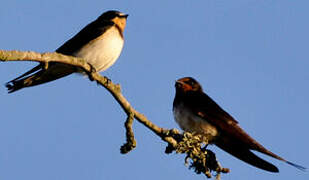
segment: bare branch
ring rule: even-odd
[[[127,142],[121,147],[121,153],[124,154],[125,154],[132,150],[136,147],[136,141],[134,137],[134,134],[132,126],[134,119],[134,115],[133,113],[129,113],[127,119],[125,123],[126,133],[126,138]]]
[[[189,168],[193,168],[197,174],[204,173],[208,178],[212,177],[210,171],[214,171],[218,174],[216,178],[220,179],[220,173],[228,173],[229,170],[221,167],[217,161],[214,153],[201,147],[203,144],[207,145],[205,139],[188,133],[181,134],[175,129],[170,130],[162,128],[154,124],[143,115],[133,108],[127,100],[122,94],[120,85],[112,83],[112,81],[96,72],[94,72],[90,64],[79,58],[64,55],[57,53],[38,53],[31,51],[10,51],[0,50],[0,61],[34,61],[44,63],[47,70],[49,62],[56,62],[68,64],[82,68],[89,76],[89,80],[94,80],[108,90],[123,109],[127,115],[127,119],[125,124],[126,130],[126,143],[121,148],[121,153],[127,153],[136,147],[136,143],[132,127],[133,121],[135,119],[141,123],[157,135],[164,141],[168,143],[165,153],[170,153],[174,151],[177,153],[187,153],[186,162],[188,158],[191,159],[191,164]]]

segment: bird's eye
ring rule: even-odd
[[[192,81],[188,81],[188,83],[190,86],[194,86],[194,82]]]
[[[119,15],[117,14],[115,14],[111,16],[111,19],[113,19],[117,17],[119,17]]]

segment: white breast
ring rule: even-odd
[[[81,48],[78,52],[73,55],[84,59],[94,67],[98,72],[103,71],[110,67],[112,65],[113,65],[120,55],[121,52],[123,47],[124,42],[118,31],[119,30],[115,28],[117,27],[112,27],[104,33],[104,35],[99,37],[99,38],[93,40],[87,45]]]
[[[174,107],[173,112],[175,120],[183,130],[189,132],[194,133],[192,132],[196,133],[213,137],[215,137],[218,135],[218,131],[216,127],[208,123],[206,120],[194,115],[190,111],[189,109],[185,108],[186,107],[182,104],[181,104],[176,107]]]

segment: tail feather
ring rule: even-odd
[[[216,143],[216,145],[225,151],[236,157],[241,160],[251,165],[264,170],[271,172],[279,172],[278,168],[272,164],[262,159],[253,153],[252,153],[248,147],[243,146],[239,144],[232,143],[232,144],[227,142],[223,143],[222,142],[220,143]]]
[[[300,170],[305,171],[307,170],[307,168],[297,164],[287,161],[285,162],[288,163],[288,164],[293,166]]]
[[[304,171],[308,168],[306,168],[302,166],[291,162],[286,160],[283,158],[279,156],[268,150],[261,145],[258,145],[260,146],[254,149],[255,150],[265,154],[277,159],[287,163],[288,164],[294,166],[294,167],[303,171]]]
[[[18,81],[17,80],[22,78],[39,70],[42,69],[42,65],[40,64],[36,66],[30,70],[21,75],[14,79],[7,83],[9,83],[14,81]]]
[[[290,165],[294,166],[294,167],[299,169],[305,172],[306,168],[302,166],[288,161],[274,153],[268,150],[256,141],[253,139],[252,138],[252,143],[253,144],[249,145],[249,149],[255,150],[262,153],[270,156],[274,158],[282,161],[285,162]]]
[[[216,145],[225,151],[236,157],[241,160],[256,167],[267,171],[274,172],[279,172],[278,168],[272,164],[262,159],[253,153],[251,150],[255,150],[287,163],[288,164],[293,166],[305,172],[306,168],[297,164],[288,161],[273,153],[265,148],[257,142],[256,141],[252,139],[251,144],[249,144],[243,141],[240,141],[231,137],[224,136],[222,136],[226,138],[220,138],[216,143]]]
[[[14,79],[5,84],[8,89],[8,93],[11,93],[26,87],[34,86],[48,82],[61,78],[70,74],[71,74],[77,70],[72,66],[64,64],[58,63],[57,63],[50,65],[49,69],[44,69],[40,64],[29,71]]]

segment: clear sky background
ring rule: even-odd
[[[132,0],[128,1],[106,0],[51,0],[2,0],[0,8],[0,49],[11,50],[31,50],[41,52],[52,52],[105,11],[115,9],[130,14],[125,32],[126,41],[122,54],[116,64],[102,74],[107,76],[114,82],[122,85],[124,95],[137,110],[143,113],[157,125],[167,128],[179,128],[172,117],[172,102],[175,94],[174,83],[176,79],[189,75],[199,80],[207,93],[237,120],[248,133],[267,148],[290,161],[309,167],[308,125],[309,87],[309,54],[308,44],[309,21],[309,0],[193,0],[182,0],[174,1],[158,0],[152,1]],[[138,122],[133,123],[138,148],[126,155],[119,154],[119,148],[125,141],[125,131],[123,125],[126,115],[108,92],[82,76],[74,75],[40,86],[25,89],[8,95],[4,84],[34,66],[33,62],[9,62],[0,64],[0,180],[7,180],[132,180],[140,180],[175,179],[180,180],[197,179],[205,179],[204,175],[198,175],[184,166],[184,155],[165,155],[166,144]],[[231,173],[221,178],[226,180],[267,179],[276,180],[309,179],[308,172],[303,172],[278,160],[261,155],[265,159],[275,164],[280,170],[279,175],[260,170],[248,165],[215,147],[210,146],[223,166],[231,169]]]

